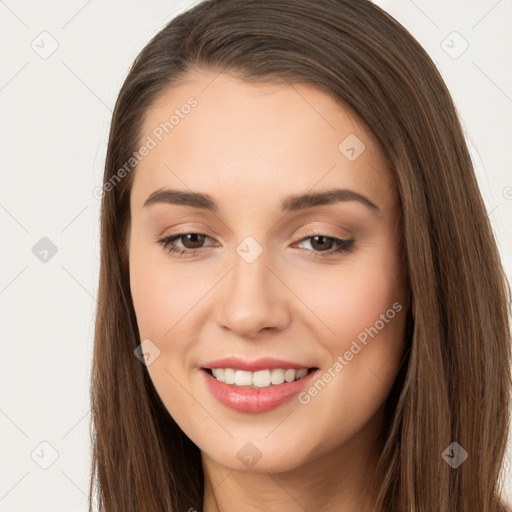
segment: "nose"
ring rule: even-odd
[[[224,280],[224,285],[217,290],[218,296],[217,303],[217,323],[224,329],[228,329],[238,336],[246,338],[255,338],[262,330],[280,330],[286,328],[291,318],[289,304],[290,292],[283,283],[276,275],[276,271],[270,268],[264,251],[252,264],[247,262],[235,253],[233,267]]]

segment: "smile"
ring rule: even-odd
[[[306,376],[314,368],[308,369],[304,368],[298,369],[284,369],[280,368],[272,369],[265,369],[254,372],[242,370],[236,370],[232,368],[215,368],[213,369],[207,369],[211,375],[221,382],[238,387],[263,388],[282,384],[286,381],[288,383],[298,380]]]
[[[226,358],[221,360],[205,363],[200,372],[204,377],[207,388],[214,398],[223,405],[238,412],[255,414],[266,412],[278,407],[296,396],[307,386],[311,383],[319,368],[277,359],[266,358],[251,362],[235,358]]]

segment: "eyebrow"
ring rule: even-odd
[[[290,212],[302,210],[318,206],[334,204],[340,202],[356,201],[362,204],[368,208],[374,213],[379,213],[380,209],[377,205],[365,196],[359,193],[349,189],[344,189],[337,188],[315,193],[308,193],[288,196],[281,202],[281,210],[284,212]],[[155,191],[146,199],[143,206],[148,207],[155,204],[163,204],[180,205],[203,209],[214,212],[220,211],[218,205],[210,195],[202,193],[191,192],[173,189],[163,188]]]

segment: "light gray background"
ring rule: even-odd
[[[88,0],[38,2],[31,0],[0,0],[0,123],[1,157],[0,220],[2,247],[0,254],[0,319],[2,355],[0,365],[0,511],[85,511],[89,468],[88,389],[99,261],[99,202],[91,193],[101,182],[110,118],[115,99],[132,61],[149,39],[190,2],[157,0],[131,2]],[[512,187],[510,143],[512,139],[511,0],[434,1],[382,0],[378,2],[411,31],[434,59],[452,92],[470,142],[484,196],[507,271],[511,276],[511,249]],[[49,252],[44,263],[31,250],[45,236],[58,248],[54,257]],[[506,463],[506,493],[512,496],[512,476]],[[48,57],[53,44],[59,47]]]

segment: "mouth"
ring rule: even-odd
[[[202,368],[205,372],[218,381],[237,388],[254,389],[259,389],[279,386],[285,383],[289,383],[303,379],[308,375],[318,369],[316,366],[309,368],[280,368],[264,369],[253,372],[245,370],[230,368]]]
[[[251,366],[255,371],[237,368],[233,360],[229,360],[233,367],[225,366],[227,361],[214,365],[202,367],[200,373],[204,376],[206,387],[214,398],[221,404],[239,413],[262,413],[272,410],[289,401],[303,390],[306,386],[310,385],[318,371],[318,367],[304,367],[298,364],[279,362],[275,360],[270,363],[273,367],[269,368],[262,367],[262,364],[245,364],[245,368]]]

